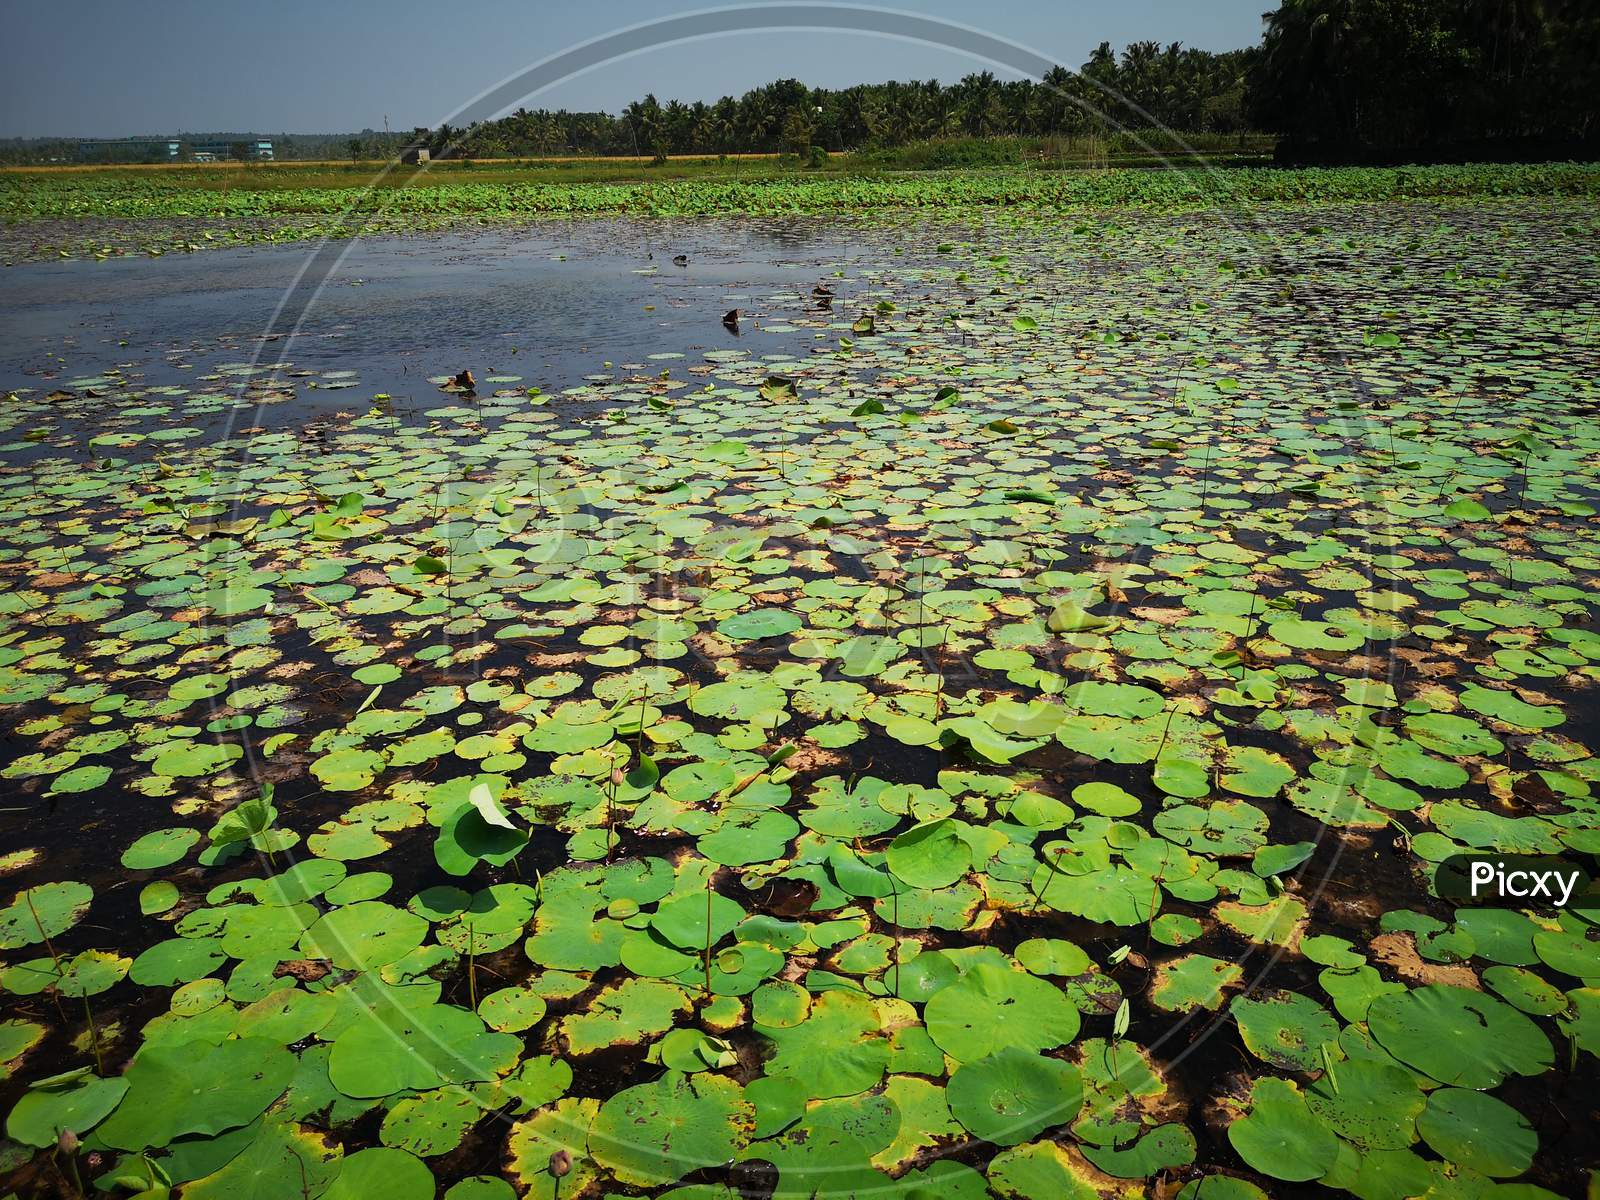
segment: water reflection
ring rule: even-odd
[[[651,353],[691,353],[745,344],[721,319],[732,307],[741,310],[745,335],[768,324],[780,326],[759,348],[762,353],[790,353],[810,340],[809,334],[784,332],[785,323],[811,307],[811,287],[868,254],[869,242],[830,221],[739,222],[602,221],[330,243],[308,271],[314,250],[303,245],[216,250],[191,255],[22,265],[0,273],[0,379],[8,388],[49,383],[64,356],[77,377],[139,362],[140,355],[178,353],[189,363],[285,359],[304,369],[355,368],[373,385],[475,363],[479,369],[537,375],[544,386],[565,386],[610,362],[636,361]]]

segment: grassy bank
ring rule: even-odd
[[[1163,165],[1171,159],[1200,166],[1271,162],[1277,139],[1266,134],[1192,134],[1146,131],[1101,135],[1033,137],[944,137],[844,152],[818,147],[802,164],[806,175],[849,175],[887,171],[1012,167],[1042,170],[1067,170],[1115,165]],[[787,176],[803,167],[797,155],[759,152],[724,154],[694,153],[657,158],[647,154],[604,156],[582,154],[474,156],[435,160],[420,177],[424,182],[459,176],[481,182],[519,182],[532,178],[563,183],[650,181],[687,178]],[[0,171],[34,174],[163,174],[177,187],[248,186],[266,188],[341,185],[380,174],[394,160],[381,158],[307,160],[27,165],[0,165]],[[387,179],[411,179],[416,173],[411,169],[393,172]]]

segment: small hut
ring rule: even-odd
[[[415,127],[410,140],[401,151],[400,162],[406,165],[422,165],[430,162],[430,153],[428,145],[431,138],[431,130],[424,127]]]

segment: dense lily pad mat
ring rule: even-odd
[[[0,708],[11,731],[0,929],[6,1164],[24,1194],[71,1193],[74,1169],[112,1190],[199,1197],[754,1195],[1554,1197],[1579,1191],[1593,1137],[1586,1092],[1600,1047],[1600,949],[1590,908],[1456,907],[1438,895],[1432,865],[1466,850],[1592,858],[1600,847],[1595,732],[1596,275],[1579,206],[1280,211],[1242,224],[1173,216],[870,228],[883,268],[821,281],[809,354],[677,353],[546,393],[504,376],[467,391],[441,373],[433,407],[406,417],[385,397],[306,424],[289,401],[358,380],[231,364],[176,384],[127,369],[9,398],[0,453]]]
[[[195,186],[191,178],[165,172],[0,172],[0,214],[9,226],[0,246],[5,259],[199,250],[210,246],[446,228],[466,224],[614,214],[664,216],[827,214],[918,208],[950,211],[999,206],[1055,212],[1125,208],[1208,210],[1261,205],[1530,197],[1600,198],[1600,168],[1592,164],[1480,164],[1398,168],[1218,169],[1179,158],[1159,168],[1055,172],[1015,168],[926,172],[875,172],[820,176],[802,172],[759,179],[714,178],[620,183],[549,183],[536,170],[518,183],[462,183],[459,170],[391,168],[345,186],[284,186],[273,179],[227,179],[224,186]]]

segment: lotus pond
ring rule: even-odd
[[[461,1200],[858,1196],[1234,1200],[1295,1196],[1541,1198],[1583,1195],[1595,1156],[1600,963],[1595,904],[1466,905],[1443,894],[1437,865],[1464,854],[1555,856],[1592,872],[1600,846],[1600,672],[1595,210],[1587,201],[1524,198],[1210,213],[1006,208],[860,217],[589,223],[357,247],[297,327],[259,338],[303,251],[223,250],[189,260],[20,267],[0,279],[7,399],[0,413],[0,726],[5,740],[0,893],[0,1186],[23,1196]]]

